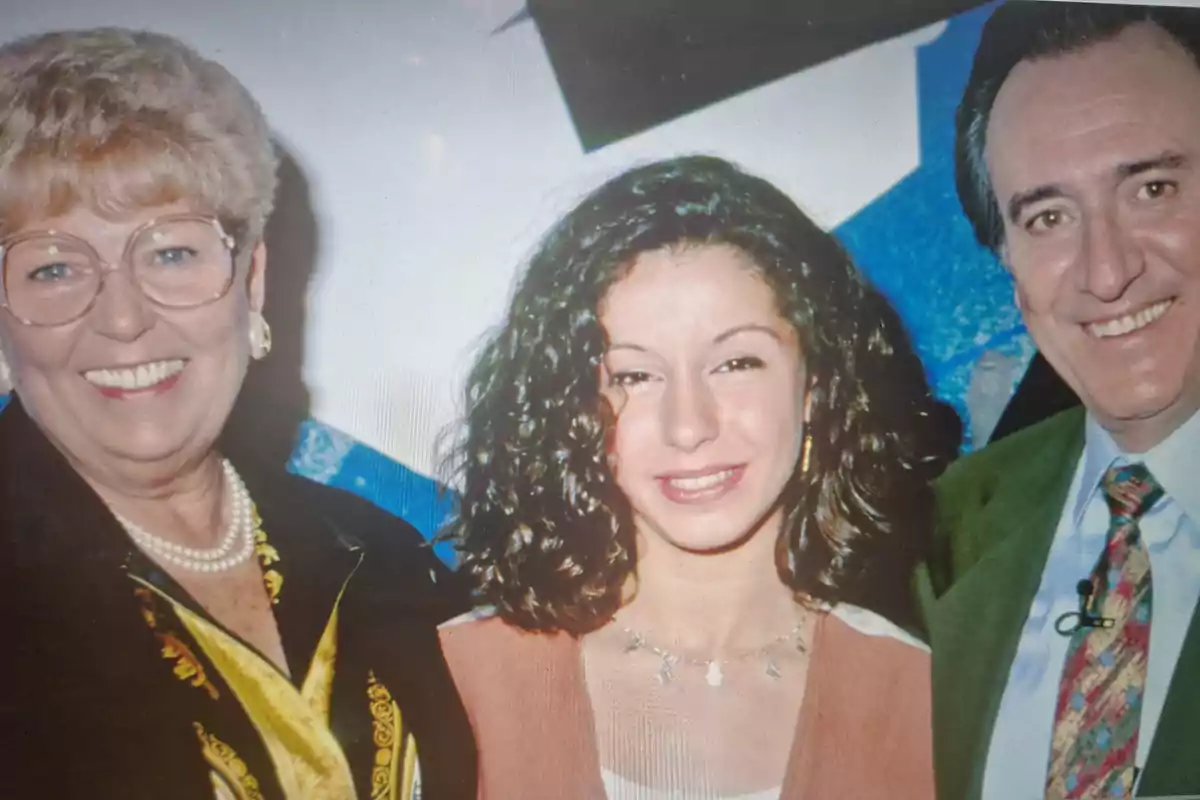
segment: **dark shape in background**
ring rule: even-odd
[[[284,147],[277,144],[281,157],[275,210],[267,225],[264,237],[268,250],[264,315],[272,329],[272,351],[266,359],[252,363],[220,443],[221,451],[237,464],[250,459],[269,468],[283,469],[292,453],[300,426],[311,414],[310,394],[303,380],[304,351],[308,288],[315,269],[319,243],[316,217],[312,207],[308,182],[300,166]]]
[[[527,11],[537,25],[584,151],[589,152],[777,79],[888,38],[902,35],[985,3],[978,0],[686,0],[529,0]],[[498,30],[497,34],[522,20],[520,13]]]
[[[990,437],[989,444],[1062,411],[1080,405],[1080,399],[1054,370],[1039,351],[1031,361],[1013,396],[1006,407]]]

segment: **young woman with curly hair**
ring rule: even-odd
[[[481,608],[442,627],[443,646],[479,741],[481,798],[931,798],[928,652],[899,626],[908,623],[907,578],[925,543],[932,507],[928,483],[952,455],[955,445],[895,314],[865,282],[839,245],[774,186],[716,158],[693,156],[633,168],[593,192],[553,227],[528,265],[504,323],[484,346],[468,379],[466,429],[459,454],[462,508],[451,530]]]

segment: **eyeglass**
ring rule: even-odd
[[[108,275],[127,265],[134,282],[151,302],[170,309],[196,308],[216,301],[227,293],[234,279],[235,239],[227,234],[217,218],[205,215],[179,214],[155,218],[136,229],[128,240],[120,263],[107,264],[87,241],[70,234],[51,230],[24,232],[0,239],[2,278],[0,304],[25,325],[53,326],[71,323],[88,313],[96,303]]]

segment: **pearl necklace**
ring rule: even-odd
[[[223,537],[216,547],[207,549],[190,548],[153,535],[120,515],[113,512],[132,540],[148,552],[172,564],[193,572],[214,573],[227,571],[246,562],[254,553],[254,532],[253,505],[248,490],[230,462],[223,458],[222,463],[225,484],[230,500],[230,522]]]
[[[778,680],[782,675],[777,663],[771,652],[774,647],[792,641],[799,652],[805,652],[806,649],[801,638],[802,626],[798,624],[795,628],[762,647],[729,659],[697,659],[681,656],[649,643],[643,634],[629,628],[622,629],[629,638],[624,648],[625,653],[633,653],[644,649],[660,657],[661,662],[655,678],[661,686],[676,680],[675,669],[680,663],[704,667],[706,684],[714,688],[720,688],[724,682],[724,665],[758,656],[765,660],[764,674],[773,680]]]

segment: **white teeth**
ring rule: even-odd
[[[167,360],[141,364],[134,367],[115,369],[100,369],[87,371],[82,376],[93,385],[108,388],[117,388],[131,391],[145,389],[156,385],[181,372],[187,363],[182,360]]]
[[[1152,306],[1145,308],[1138,312],[1115,319],[1100,323],[1094,323],[1086,326],[1089,332],[1098,338],[1105,338],[1125,335],[1145,327],[1163,316],[1174,300],[1164,300]]]
[[[683,491],[700,491],[718,485],[732,477],[734,470],[730,469],[695,478],[674,478],[669,480],[669,484],[674,488]]]

